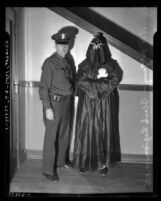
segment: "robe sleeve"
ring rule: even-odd
[[[89,98],[94,99],[96,99],[98,97],[98,93],[95,80],[91,78],[90,79],[88,75],[85,71],[84,69],[83,71],[83,67],[82,69],[80,65],[77,73],[76,79],[76,83],[77,91],[78,94],[80,89],[84,91],[89,97]]]
[[[119,65],[116,60],[112,60],[112,62],[110,62],[109,67],[111,69],[109,73],[109,76],[105,78],[103,78],[97,79],[97,87],[99,96],[109,95],[114,89],[118,86],[122,79],[122,71]]]
[[[44,108],[47,109],[51,108],[49,93],[50,85],[51,85],[52,77],[51,64],[50,62],[46,60],[43,64],[42,69],[41,80],[40,78],[39,92],[40,98],[42,101]]]

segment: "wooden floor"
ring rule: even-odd
[[[68,170],[62,167],[58,168],[58,172],[60,179],[59,183],[54,183],[46,179],[42,174],[42,160],[36,159],[28,159],[16,173],[10,184],[10,192],[15,192],[42,193],[46,193],[77,194],[91,194],[104,193],[102,194],[111,193],[123,193],[146,192],[152,192],[152,166],[145,164],[120,163],[116,167],[109,169],[108,175],[102,178],[97,172],[80,174],[78,170],[74,169]]]

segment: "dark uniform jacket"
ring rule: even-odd
[[[73,94],[74,90],[74,83],[76,72],[74,61],[74,60],[71,54],[66,54],[68,55],[64,58],[62,57],[57,53],[56,52],[53,54],[44,61],[42,68],[42,72],[39,89],[40,98],[42,101],[45,109],[51,108],[50,101],[55,94],[58,95],[68,96]]]

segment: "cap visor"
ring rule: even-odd
[[[56,44],[69,44],[69,41],[67,40],[58,40],[57,39]]]

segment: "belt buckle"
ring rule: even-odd
[[[54,102],[56,99],[56,95],[53,96]]]
[[[60,96],[57,96],[57,101],[60,101]]]

